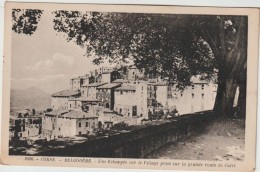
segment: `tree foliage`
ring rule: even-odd
[[[17,33],[22,34],[20,33],[32,35],[35,31],[36,31],[38,23],[40,20],[43,10],[33,9],[13,9],[12,12],[12,30]]]
[[[214,73],[214,57],[211,49],[207,42],[201,37],[193,34],[187,34],[187,27],[182,24],[183,20],[190,17],[186,16],[174,15],[144,14],[114,13],[108,13],[88,12],[84,13],[76,11],[55,11],[54,28],[56,31],[66,33],[68,41],[74,41],[79,45],[85,47],[88,55],[95,55],[94,64],[101,64],[106,58],[112,63],[132,59],[138,68],[144,68],[147,75],[154,77],[162,76],[169,79],[169,83],[178,81],[179,86],[182,87],[190,84],[190,78],[194,75],[200,74],[209,79]],[[183,52],[185,46],[189,46],[191,50]]]
[[[239,86],[241,93],[245,93],[246,77],[247,34],[247,16],[227,16],[205,15],[140,14],[132,13],[106,13],[92,12],[64,11],[55,11],[54,28],[56,31],[66,33],[68,41],[74,41],[81,46],[86,47],[86,53],[90,55],[97,55],[93,63],[98,64],[108,58],[111,62],[124,61],[127,59],[132,59],[138,68],[144,68],[147,74],[153,76],[161,76],[169,79],[169,82],[177,82],[180,89],[190,84],[191,77],[195,75],[200,75],[204,79],[210,79],[217,71],[218,79],[218,91],[215,105],[215,109],[220,112],[229,112],[232,107],[236,88]],[[239,96],[244,98],[246,96]]]

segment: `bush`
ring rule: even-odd
[[[128,128],[128,124],[124,122],[120,122],[120,123],[115,124],[110,128],[113,130],[124,130]]]

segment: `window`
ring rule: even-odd
[[[204,94],[202,94],[202,99],[204,99]]]
[[[86,127],[88,127],[88,122],[86,122]]]
[[[194,93],[192,93],[192,98],[194,98]]]
[[[196,86],[192,85],[192,89],[194,89],[194,87]]]
[[[181,98],[183,95],[183,93],[181,93]]]
[[[121,107],[119,113],[122,113],[122,110]]]
[[[79,123],[79,127],[81,127],[81,123]]]
[[[204,84],[202,84],[201,87],[202,90],[204,90]]]
[[[79,132],[79,135],[81,135],[81,132]]]
[[[120,91],[120,94],[123,95],[123,91]]]

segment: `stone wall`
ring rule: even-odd
[[[164,146],[169,143],[175,142],[182,138],[186,137],[203,132],[206,126],[214,117],[213,113],[209,111],[184,115],[178,117],[174,120],[165,122],[157,125],[144,126],[140,128],[129,131],[122,131],[119,133],[109,136],[105,136],[93,139],[90,139],[84,143],[80,143],[68,146],[64,148],[59,148],[45,152],[40,153],[39,155],[52,156],[87,157],[105,157],[128,158],[143,158],[157,149]]]

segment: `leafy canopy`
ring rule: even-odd
[[[87,55],[95,55],[94,64],[100,64],[107,58],[112,64],[121,61],[126,61],[126,59],[132,59],[138,68],[144,68],[147,75],[152,77],[159,76],[169,79],[170,82],[177,82],[181,85],[189,85],[191,76],[200,74],[209,79],[215,72],[214,62],[215,62],[211,47],[201,36],[191,31],[188,23],[192,16],[184,15],[147,14],[127,13],[111,13],[89,12],[84,13],[77,11],[55,11],[54,28],[56,31],[66,33],[68,41],[74,41],[79,45],[86,48]]]
[[[13,9],[12,12],[12,30],[17,33],[19,34],[24,33],[22,34],[27,34],[31,35],[36,31],[38,22],[40,21],[41,16],[43,12],[43,10],[33,9]]]

